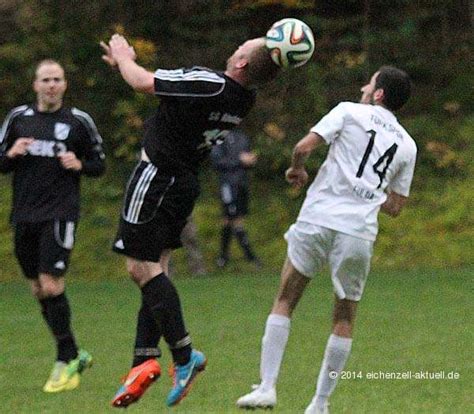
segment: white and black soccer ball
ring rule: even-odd
[[[300,20],[293,18],[285,18],[273,24],[266,34],[266,46],[270,51],[272,59],[278,66],[285,68],[291,68],[301,66],[307,62],[311,57],[314,51],[315,46],[314,37],[312,32],[308,25]]]

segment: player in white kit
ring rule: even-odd
[[[372,77],[369,83],[361,88],[361,103],[342,102],[325,115],[294,148],[291,165],[286,174],[287,182],[300,188],[307,182],[308,176],[304,168],[304,163],[313,150],[323,144],[330,145],[329,152],[314,181],[310,186],[296,222],[285,235],[288,245],[287,258],[282,270],[281,283],[262,338],[262,350],[260,370],[261,382],[254,390],[237,401],[237,406],[244,408],[267,408],[276,405],[276,384],[289,333],[291,316],[307,284],[325,264],[329,265],[335,296],[332,333],[329,338],[317,382],[316,393],[304,414],[328,413],[328,400],[349,357],[357,303],[361,298],[369,270],[373,247],[378,229],[377,217],[380,209],[394,218],[399,214],[407,199],[414,171],[417,150],[415,142],[399,123],[393,113],[404,105],[410,94],[410,81],[406,72],[390,66],[382,66]]]

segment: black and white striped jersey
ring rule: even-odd
[[[174,173],[187,172],[197,173],[200,162],[208,155],[212,146],[222,143],[229,131],[240,124],[255,102],[255,91],[247,89],[223,73],[200,67],[194,67],[190,69],[164,70],[160,69],[155,72],[155,94],[160,97],[160,105],[154,116],[145,123],[144,148],[151,161],[161,169],[170,170]]]
[[[61,108],[54,113],[39,112],[35,105],[24,105],[13,109],[5,119],[0,134],[0,173],[13,172],[13,193],[12,222],[37,222],[55,219],[73,221],[79,218],[79,191],[80,175],[101,176],[105,169],[102,141],[94,122],[88,114],[75,108]],[[23,137],[32,137],[36,140],[29,146],[27,155],[20,158],[10,159],[5,155],[17,139]],[[71,150],[82,162],[83,167],[80,173],[62,168],[57,155]]]

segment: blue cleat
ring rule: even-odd
[[[190,389],[192,384],[198,373],[204,370],[208,361],[201,351],[192,350],[189,362],[185,365],[174,365],[170,373],[173,377],[173,387],[167,398],[167,406],[173,406],[179,403],[186,396]]]

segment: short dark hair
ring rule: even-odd
[[[395,111],[401,108],[409,99],[411,91],[411,83],[408,74],[402,70],[392,66],[382,66],[378,71],[379,73],[376,79],[375,85],[375,89],[384,89],[384,96],[383,105],[387,107],[390,111]]]
[[[57,61],[53,59],[49,58],[45,59],[44,59],[37,64],[35,70],[35,78],[36,78],[38,70],[43,66],[48,65],[58,65],[64,72],[64,69],[62,65]]]
[[[248,76],[250,83],[256,86],[259,86],[268,82],[274,79],[279,72],[279,68],[273,61],[270,55],[269,49],[264,45],[262,45],[251,52],[249,57]]]

